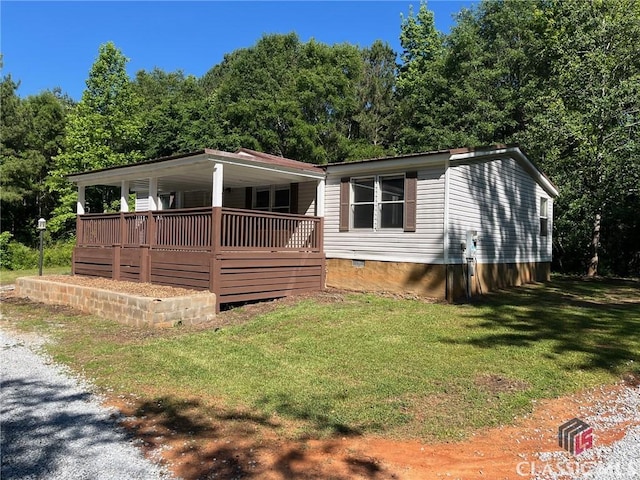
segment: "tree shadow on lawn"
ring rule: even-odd
[[[605,370],[618,375],[631,368],[640,373],[640,286],[638,282],[621,280],[560,278],[543,285],[523,286],[488,295],[473,302],[473,313],[469,316],[483,320],[478,325],[489,332],[461,342],[484,348],[499,346],[529,346],[542,341],[552,341],[554,359],[570,352],[586,354],[584,364],[571,366],[587,370]]]
[[[153,455],[161,451],[165,462],[177,475],[186,480],[213,478],[290,478],[321,479],[330,478],[338,480],[353,478],[379,479],[394,478],[393,474],[386,472],[375,460],[353,454],[346,455],[336,438],[325,441],[321,451],[311,451],[305,441],[280,440],[279,436],[283,426],[275,418],[265,414],[207,406],[198,400],[185,400],[170,396],[148,400],[139,400],[120,409],[127,417],[123,424],[138,438],[143,440],[145,449]],[[276,408],[285,415],[309,422],[313,428],[325,429],[331,426],[328,419],[291,409],[292,402],[279,398],[283,405]],[[360,434],[352,429],[338,430],[339,436]],[[331,462],[327,463],[327,456],[331,457]]]

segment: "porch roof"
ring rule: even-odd
[[[151,160],[129,165],[107,168],[88,172],[69,175],[69,180],[81,186],[104,185],[120,187],[122,181],[129,182],[131,191],[147,191],[149,178],[154,177],[158,178],[158,191],[210,190],[212,186],[212,177],[215,164],[224,164],[223,182],[224,188],[251,187],[272,184],[279,184],[317,180],[325,178],[325,173],[323,169],[314,165],[261,153],[242,148],[235,153],[226,152],[210,149],[204,149],[196,152]]]

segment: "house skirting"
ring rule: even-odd
[[[445,298],[445,266],[412,263],[406,262],[364,261],[332,258],[326,260],[327,266],[327,272],[326,283],[329,287],[368,291],[408,292],[430,297]]]
[[[327,267],[326,286],[331,287],[367,291],[382,291],[414,293],[419,295],[456,301],[466,298],[466,266],[460,265],[422,264],[406,262],[367,261],[331,258],[326,260]],[[550,262],[529,262],[527,263],[489,264],[477,264],[471,284],[472,296],[498,289],[533,282],[550,280]]]

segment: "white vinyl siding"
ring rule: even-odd
[[[351,229],[347,232],[339,232],[340,188],[340,180],[342,176],[337,169],[335,174],[330,173],[327,177],[325,200],[325,251],[327,258],[335,258],[439,264],[444,262],[443,251],[444,187],[444,164],[418,170],[416,202],[417,206],[416,221],[417,227],[415,232],[404,232],[398,229],[381,229],[375,230]],[[391,172],[384,172],[384,175],[402,175],[409,170],[416,171],[415,167]],[[370,171],[360,174],[352,174],[353,178],[371,176]],[[368,165],[363,166],[371,169]]]
[[[135,210],[136,212],[147,211],[149,210],[149,204],[148,193],[144,192],[137,192],[136,194],[135,205]]]
[[[549,227],[551,230],[552,200],[529,174],[513,159],[507,158],[481,161],[473,161],[452,165],[449,174],[449,262],[454,263],[462,263],[461,243],[465,241],[466,230],[476,230],[478,234],[477,260],[482,263],[551,262],[551,235],[542,238],[539,233],[540,197],[548,198]]]

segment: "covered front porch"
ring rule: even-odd
[[[74,251],[73,274],[208,290],[216,294],[218,307],[222,304],[280,297],[324,288],[325,271],[323,237],[324,171],[314,166],[244,150],[234,154],[207,150],[193,154],[70,176],[78,185],[77,243]],[[85,211],[85,189],[97,185],[121,186],[121,211],[117,213],[91,213]],[[129,212],[130,193],[135,193],[136,212]]]

